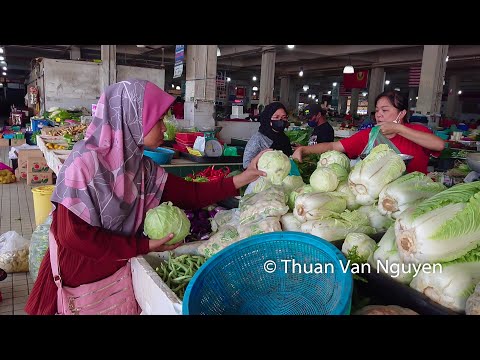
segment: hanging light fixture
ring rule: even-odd
[[[333,84],[333,87],[335,87],[337,86],[337,82],[333,82],[332,86]]]
[[[303,70],[303,68],[300,68],[299,76],[302,77],[304,73]]]
[[[353,74],[354,72],[354,68],[351,64],[351,60],[349,55],[349,61],[348,65],[345,66],[343,70],[343,73],[346,74]]]
[[[228,76],[226,79],[227,82],[230,82],[231,80],[230,76],[229,78]]]
[[[296,45],[287,45],[288,49],[293,49],[295,46]]]
[[[390,83],[390,80],[386,80],[385,83],[387,85],[391,84]]]
[[[255,76],[253,76],[252,79],[253,81],[257,81],[257,77]]]
[[[308,85],[304,85],[303,88],[304,91],[306,92],[309,88],[309,86]]]
[[[258,91],[258,87],[256,86],[255,86],[251,89],[254,91]]]

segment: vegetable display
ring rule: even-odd
[[[399,155],[398,155],[385,144],[381,144],[373,148],[369,155],[363,160],[356,163],[349,175],[348,181],[351,189],[356,198],[357,203],[361,205],[369,205],[373,204],[384,186],[400,177],[406,169],[405,163]]]
[[[451,309],[458,311],[464,311],[468,297],[473,294],[475,287],[480,281],[480,248],[476,248],[463,256],[450,262],[445,263],[441,263],[441,267],[433,268],[429,271],[421,271],[415,276],[410,284],[411,287],[423,293],[435,301]]]
[[[373,259],[373,255],[376,248],[376,242],[368,236],[362,233],[348,233],[342,245],[342,253],[348,255],[350,251],[354,251],[358,257],[361,263],[372,263]]]
[[[446,189],[446,188],[443,184],[437,183],[432,180],[424,174],[420,172],[412,172],[412,173],[404,175],[385,186],[379,194],[378,209],[382,214],[396,218],[407,208],[413,205],[420,200],[426,199]]]
[[[167,261],[161,263],[160,266],[155,269],[158,274],[170,289],[182,300],[187,286],[189,282],[195,273],[206,261],[205,257],[197,255],[187,255],[187,254],[176,256],[174,254],[170,253]]]
[[[480,244],[480,181],[470,183],[458,184],[423,201],[416,206],[408,208],[400,215],[395,224],[396,241],[402,259],[408,263],[429,263],[450,261],[462,256]]]
[[[347,172],[350,171],[350,159],[343,153],[333,150],[321,154],[320,159],[318,162],[317,166],[320,167],[328,167],[331,165],[335,164],[339,165],[347,171]]]
[[[231,172],[229,167],[226,167],[221,169],[215,170],[214,165],[212,165],[206,169],[195,174],[190,175],[185,177],[186,182],[187,181],[200,182],[217,181],[224,178],[229,176],[230,172]]]
[[[171,245],[184,240],[189,233],[191,224],[184,211],[181,209],[175,206],[170,202],[165,202],[160,205],[152,209],[148,210],[145,218],[144,227],[145,234],[151,239],[159,240],[165,237],[170,233],[174,233],[174,238],[165,244]]]

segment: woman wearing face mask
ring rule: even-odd
[[[308,126],[314,128],[314,129],[309,139],[308,145],[314,145],[318,143],[330,142],[334,142],[334,129],[326,119],[325,116],[327,113],[326,109],[322,108],[321,105],[313,104],[306,107],[304,113],[307,119],[309,119]]]
[[[247,168],[252,160],[256,156],[262,151],[269,148],[276,150],[281,150],[285,155],[289,156],[293,154],[292,147],[289,139],[284,132],[288,125],[288,118],[285,106],[279,102],[273,102],[266,106],[259,116],[260,124],[259,131],[251,137],[246,146],[243,157],[243,167]]]
[[[382,134],[386,136],[403,154],[414,156],[407,166],[407,172],[419,171],[426,174],[430,155],[437,157],[444,148],[444,142],[441,138],[436,136],[427,128],[418,124],[411,124],[405,123],[405,117],[407,113],[407,101],[401,94],[395,91],[386,91],[377,96],[375,103],[375,118]],[[339,141],[318,144],[311,146],[305,146],[297,148],[292,158],[301,161],[304,155],[315,153],[322,153],[330,150],[334,150],[345,153],[352,159],[357,158],[366,146],[368,142],[371,129],[365,129],[348,138],[343,139]]]

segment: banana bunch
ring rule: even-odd
[[[6,169],[2,170],[0,170],[0,183],[2,184],[6,184],[16,182],[16,178],[14,174],[10,171]]]
[[[46,147],[51,150],[65,150],[67,149],[67,145],[56,144],[52,143],[46,143]]]

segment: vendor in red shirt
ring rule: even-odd
[[[427,127],[417,124],[412,124],[404,123],[407,110],[407,101],[399,92],[393,91],[386,91],[377,96],[375,103],[375,118],[382,134],[386,136],[403,154],[411,155],[414,157],[407,166],[407,172],[419,171],[426,174],[430,154],[437,157],[440,151],[444,149],[444,141],[432,133]],[[352,136],[335,142],[317,144],[312,146],[304,146],[297,148],[292,157],[300,161],[304,155],[316,153],[322,153],[327,151],[334,150],[345,153],[352,159],[356,158],[362,153],[368,142],[371,129],[366,129],[356,133]]]
[[[242,174],[217,181],[204,183],[188,182],[167,172],[143,154],[144,147],[156,148],[162,144],[165,127],[162,118],[169,108],[174,98],[149,81],[133,79],[109,86],[99,100],[95,116],[87,131],[85,140],[77,142],[58,175],[56,187],[51,199],[54,206],[50,231],[58,245],[58,257],[63,286],[75,287],[107,278],[125,265],[130,258],[153,251],[169,251],[180,245],[165,245],[172,239],[173,233],[162,239],[149,240],[142,233],[146,212],[164,202],[171,201],[180,208],[199,208],[238,194],[238,189],[266,174],[255,168],[261,152]],[[54,281],[50,261],[50,254],[48,249],[40,266],[39,273],[24,310],[29,314],[41,314],[52,315],[57,312],[57,287]]]

